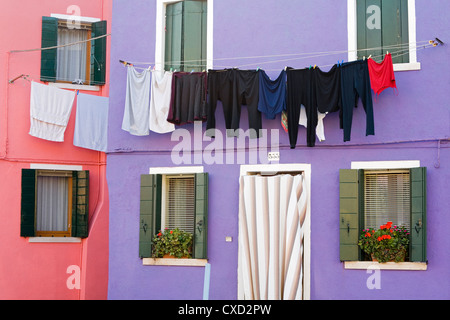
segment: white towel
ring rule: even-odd
[[[30,106],[30,122],[31,122],[29,134],[35,137],[47,140],[59,142],[64,141],[64,135],[70,116],[75,96],[75,92],[62,89],[52,86],[46,85],[39,83],[33,82],[31,83]]]
[[[109,97],[104,97],[80,93],[77,98],[76,118],[74,134],[74,140],[73,142],[75,146],[98,151],[106,152],[107,148],[108,107],[109,105]]]
[[[170,109],[172,86],[172,73],[167,71],[162,73],[158,72],[154,72],[152,78],[150,107],[149,126],[150,130],[157,133],[167,133],[175,130],[175,125],[167,121],[168,114]]]
[[[322,113],[318,112],[318,122],[316,128],[316,134],[320,142],[325,140],[324,127],[323,120],[325,117],[327,113]],[[304,126],[306,129],[307,125],[307,117],[305,107],[301,105],[299,121],[299,124]]]
[[[134,67],[129,65],[127,68],[127,82],[125,107],[122,125],[122,129],[129,132],[130,134],[138,136],[144,136],[149,134],[149,113],[151,78],[151,73],[148,69],[140,73],[136,71]]]

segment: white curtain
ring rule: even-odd
[[[38,231],[68,231],[68,197],[69,193],[68,186],[68,178],[64,177],[48,176],[38,176],[37,181],[37,199],[36,226]]]
[[[254,175],[242,176],[240,180],[239,231],[239,298],[250,300],[287,300],[302,299],[303,289],[303,272],[302,268],[303,252],[303,225],[305,220],[307,205],[307,193],[304,174],[294,175],[284,174],[269,177]]]
[[[85,42],[84,43],[62,47],[57,49],[57,80],[72,82],[79,79],[85,82],[86,78],[86,48],[89,43]],[[62,28],[58,28],[58,45],[62,45],[76,42],[86,40],[88,39],[88,31],[86,30]]]

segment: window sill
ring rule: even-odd
[[[344,269],[353,269],[366,270],[370,269],[391,270],[404,270],[419,271],[423,271],[427,270],[427,263],[423,262],[398,262],[400,263],[391,262],[381,263],[369,261],[344,261]]]
[[[185,259],[167,258],[169,259],[163,258],[143,258],[143,265],[162,266],[200,266],[200,267],[204,266],[208,263],[208,259]]]
[[[92,85],[80,85],[67,83],[53,82],[48,82],[48,85],[54,86],[63,89],[77,90],[92,91],[100,91],[100,86]]]
[[[81,238],[73,237],[29,237],[28,239],[29,243],[79,243],[81,242]]]
[[[394,71],[414,71],[421,70],[421,66],[420,62],[415,62],[411,63],[398,63],[393,65]]]

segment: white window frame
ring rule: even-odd
[[[416,21],[415,0],[408,0],[408,32],[410,48],[409,49],[409,63],[398,63],[394,64],[394,71],[402,71],[421,70],[421,64],[417,61],[416,38]],[[348,61],[353,61],[357,60],[357,0],[347,0],[347,7],[348,47]]]
[[[311,277],[311,164],[294,164],[284,164],[250,165],[241,165],[240,170],[240,176],[258,173],[265,174],[275,174],[278,172],[303,172],[305,175],[305,181],[308,192],[307,197],[307,206],[305,219],[303,229],[304,227],[303,252],[303,282],[304,280],[303,286],[304,290],[303,295],[303,300],[310,300],[310,289],[311,285],[310,281]],[[239,283],[242,283],[242,279],[238,278],[238,298],[244,295],[240,292],[242,286]]]
[[[410,270],[423,271],[427,270],[427,262],[391,262],[381,263],[369,261],[344,261],[344,268],[347,269],[378,270]],[[420,160],[407,160],[403,161],[351,161],[351,169],[377,170],[390,169],[408,169],[420,167]]]
[[[171,3],[180,2],[180,0],[157,0],[156,17],[156,33],[155,56],[155,69],[160,71],[164,70],[165,58],[165,18],[166,6]],[[213,12],[214,0],[207,0],[207,65],[206,63],[207,69],[213,69]]]
[[[143,258],[143,265],[160,266],[196,266],[203,267],[207,265],[208,261],[207,259],[175,259],[153,258]],[[184,166],[182,167],[151,167],[149,170],[149,174],[160,174],[164,176],[167,175],[187,175],[199,173],[204,173],[204,166]],[[164,198],[161,202],[164,207]],[[163,177],[163,185],[164,183],[165,177]],[[163,190],[162,196],[165,197]],[[163,206],[162,208],[162,213],[163,212]],[[163,220],[163,217],[160,218]]]

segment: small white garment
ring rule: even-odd
[[[31,122],[29,134],[35,137],[51,141],[61,142],[64,141],[64,135],[70,116],[75,96],[75,92],[58,88],[53,86],[46,85],[32,81],[31,85],[30,104],[30,122]]]
[[[324,128],[323,121],[327,113],[322,113],[318,112],[318,122],[316,128],[316,134],[320,142],[325,140]],[[301,105],[299,121],[299,124],[304,126],[306,129],[307,125],[307,117],[305,107]]]
[[[172,88],[172,81],[173,73],[165,71],[166,72],[154,72],[152,78],[150,105],[149,130],[158,133],[167,133],[175,130],[175,125],[167,121],[168,115],[170,108]]]
[[[129,132],[130,134],[138,136],[144,136],[149,134],[149,109],[150,101],[151,79],[151,71],[146,69],[139,73],[133,66],[129,65],[127,68],[127,81],[126,94],[125,107],[122,125],[122,129]]]
[[[74,134],[74,140],[73,142],[75,146],[98,151],[106,152],[107,148],[108,107],[109,105],[109,98],[105,97],[79,93],[77,99],[76,118]]]

